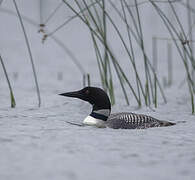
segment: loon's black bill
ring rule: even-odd
[[[81,98],[82,94],[78,91],[72,91],[74,92],[70,92],[59,94],[59,95],[68,97]]]

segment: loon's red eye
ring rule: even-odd
[[[90,92],[89,90],[86,90],[85,93],[86,94],[88,95]]]

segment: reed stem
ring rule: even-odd
[[[20,14],[20,12],[18,8],[17,4],[15,0],[13,0],[14,5],[19,19],[24,35],[26,44],[27,46],[28,51],[31,63],[34,77],[36,88],[38,100],[38,105],[40,108],[41,104],[41,100],[39,87],[37,77],[35,68],[32,54],[30,47],[30,43],[29,43],[27,35],[25,29],[22,18]]]
[[[172,58],[172,45],[169,43],[167,43],[167,59],[168,63],[167,61],[168,67],[168,78],[167,85],[170,86],[172,85],[173,73],[173,67],[172,63],[173,65]]]
[[[10,92],[11,104],[11,108],[15,108],[16,104],[15,97],[14,99],[14,94],[12,88],[8,75],[6,69],[2,58],[0,54],[0,59],[3,70],[7,81]]]

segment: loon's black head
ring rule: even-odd
[[[94,87],[86,87],[78,91],[69,92],[60,94],[59,95],[70,97],[78,98],[88,102],[92,105],[93,105],[93,111],[95,111],[103,109],[111,109],[111,104],[108,96],[105,91],[100,88]]]

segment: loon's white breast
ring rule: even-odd
[[[98,119],[95,118],[89,115],[90,116],[88,116],[84,119],[83,124],[91,126],[95,126],[99,128],[105,128],[106,126],[106,125],[105,121]]]

